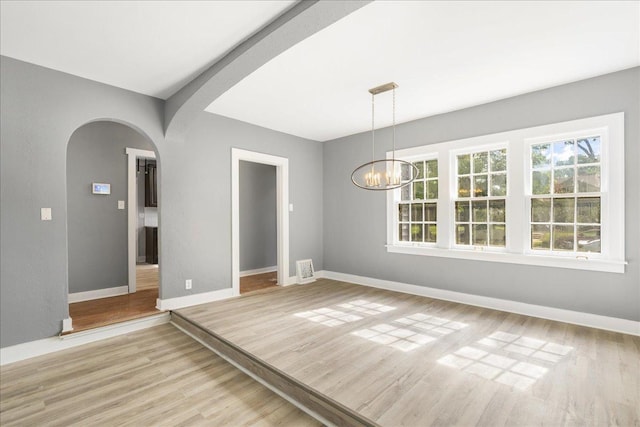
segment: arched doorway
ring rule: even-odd
[[[153,181],[154,198],[152,207],[145,200],[145,185],[149,185],[148,172],[153,166],[153,177],[157,176],[156,150],[150,139],[130,126],[112,121],[93,121],[78,128],[71,136],[67,148],[67,215],[69,312],[75,332],[139,318],[158,313],[155,307],[159,292],[159,270],[156,251],[155,264],[130,264],[130,259],[137,260],[149,250],[156,249],[158,229],[157,180]],[[147,248],[145,234],[148,229],[155,238],[155,248]],[[130,245],[130,235],[133,230],[134,244]],[[132,153],[135,169],[131,169]]]

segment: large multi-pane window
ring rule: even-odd
[[[398,240],[402,242],[433,243],[437,242],[437,210],[438,188],[438,161],[434,159],[413,162],[418,171],[417,178],[411,183],[401,188],[401,199],[397,205],[398,223]],[[403,167],[402,179],[406,181],[410,176],[406,167]]]
[[[507,184],[507,150],[503,148],[494,150],[460,154],[456,155],[456,168],[457,198],[455,202],[455,215],[456,245],[462,245],[506,247],[506,206]]]
[[[387,194],[388,225],[387,234],[389,252],[581,269],[621,273],[625,271],[624,196],[624,115],[619,113],[406,149],[396,151],[396,156],[414,164],[419,171],[415,182]],[[409,175],[405,168],[403,178],[408,181]]]
[[[531,249],[538,251],[557,251],[583,253],[590,252],[601,253],[601,162],[602,140],[598,134],[586,137],[556,141],[531,145],[530,150],[531,172]]]

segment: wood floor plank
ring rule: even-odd
[[[319,392],[382,425],[399,426],[458,425],[508,426],[519,425],[640,425],[640,338],[532,317],[321,279],[313,284],[280,288],[268,293],[256,294],[178,310],[179,315],[222,337]]]
[[[0,367],[0,426],[46,425],[57,426],[82,425],[102,426],[125,425],[138,426],[173,425],[285,425],[316,426],[320,424],[201,345],[170,325],[162,325],[149,329]]]

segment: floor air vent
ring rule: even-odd
[[[305,284],[310,283],[315,281],[314,271],[313,264],[311,258],[306,260],[300,260],[296,261],[296,265],[297,283],[300,284]]]

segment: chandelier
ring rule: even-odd
[[[407,185],[414,181],[418,175],[419,171],[417,167],[409,162],[395,158],[395,89],[399,86],[395,83],[391,82],[368,90],[372,96],[372,118],[371,122],[372,148],[372,160],[356,168],[351,175],[351,179],[354,184],[362,189],[379,191],[384,190],[393,190]],[[375,160],[375,95],[393,90],[392,121],[392,137],[393,149],[391,158],[379,159]]]

